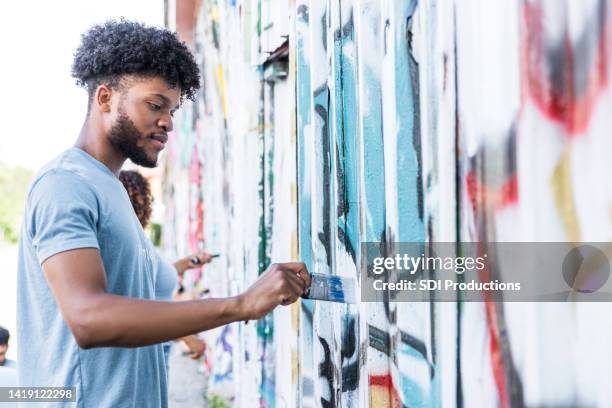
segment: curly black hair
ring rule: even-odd
[[[145,229],[151,219],[153,196],[150,189],[149,181],[137,171],[129,170],[122,170],[119,175],[119,179],[127,190],[128,195],[138,219],[143,227]]]
[[[72,74],[78,86],[86,87],[90,102],[97,87],[102,83],[114,89],[118,87],[124,75],[133,75],[146,77],[153,76],[161,77],[172,87],[178,86],[181,90],[181,103],[185,98],[193,101],[200,86],[199,70],[194,58],[186,45],[177,38],[176,34],[164,29],[146,26],[141,23],[122,19],[118,21],[112,20],[94,26],[82,35],[82,41],[75,54],[72,69]]]

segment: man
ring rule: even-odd
[[[6,358],[6,354],[8,350],[8,347],[10,335],[9,331],[3,327],[0,326],[0,387],[16,386],[16,365],[14,361]]]
[[[20,386],[75,386],[78,400],[77,407],[167,407],[164,359],[160,343],[237,321],[260,318],[280,304],[289,305],[308,289],[311,277],[302,263],[274,264],[242,295],[237,297],[179,302],[154,301],[155,277],[152,271],[153,254],[124,188],[116,176],[127,158],[142,166],[154,167],[173,127],[172,116],[185,98],[194,99],[199,86],[198,68],[188,49],[170,32],[122,20],[93,27],[83,37],[74,59],[73,76],[88,92],[88,114],[75,146],[41,169],[33,181],[28,193],[20,244],[18,283],[18,336],[23,346],[18,349]]]

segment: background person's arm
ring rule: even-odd
[[[101,347],[136,347],[159,343],[203,331],[236,321],[260,318],[280,304],[286,305],[295,302],[306,290],[311,280],[303,263],[274,264],[244,293],[235,297],[177,302],[163,302],[130,298],[107,293],[104,268],[98,249],[84,248],[59,253],[45,260],[42,266],[47,280],[63,316],[80,347],[84,348]]]

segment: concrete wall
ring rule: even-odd
[[[177,120],[166,158],[164,246],[178,255],[202,246],[223,256],[187,279],[217,297],[240,293],[272,262],[302,260],[314,272],[360,278],[361,242],[380,242],[386,253],[393,253],[396,242],[610,241],[612,237],[612,121],[610,0],[454,0],[290,0],[200,1],[195,10],[194,44],[205,81],[197,103],[185,105]],[[235,406],[295,407],[562,406],[610,406],[612,327],[604,320],[612,310],[608,304],[574,303],[491,303],[392,302],[349,304],[302,301],[290,307],[281,307],[260,322],[237,323],[210,333],[211,391],[233,398]]]

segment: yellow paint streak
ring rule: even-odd
[[[299,254],[298,243],[297,230],[294,230],[291,236],[291,259],[292,259],[299,262]]]
[[[391,402],[390,395],[388,391],[385,387],[377,386],[370,386],[370,407],[391,407]]]
[[[574,242],[579,242],[581,233],[577,218],[577,213],[574,198],[574,193],[571,180],[571,145],[568,143],[565,148],[549,182],[557,209],[562,221],[566,235],[569,241]]]
[[[266,129],[272,129],[273,127],[273,125],[268,123],[264,125],[259,125],[251,127],[248,130],[249,134],[250,133],[256,132],[254,134],[257,136],[261,133]]]
[[[211,21],[215,22],[218,21],[219,17],[219,11],[217,5],[213,4],[212,3],[209,9],[208,17]]]
[[[297,117],[294,109],[291,113],[291,121],[290,119],[291,126],[290,133],[291,131],[290,137],[290,141],[292,146],[295,148],[296,144],[297,136],[296,137],[297,129],[297,124],[296,126]]]
[[[297,185],[294,183],[292,183],[290,187],[290,202],[292,206],[295,206],[297,201]]]
[[[291,309],[291,318],[292,332],[296,334],[294,337],[299,343],[299,336],[300,314],[301,302],[299,301],[292,304]],[[291,375],[291,383],[295,385],[298,381],[300,369],[300,366],[298,356],[298,349],[295,348],[296,344],[294,343],[291,355],[292,362],[291,367],[292,371]]]
[[[300,304],[299,300],[298,302],[294,302],[291,307],[291,315],[292,329],[296,332],[299,328],[300,305]]]
[[[217,64],[217,78],[222,108],[224,119],[228,120],[227,119],[227,108],[226,103],[225,90],[223,70],[221,64]]]
[[[288,84],[295,84],[289,88],[289,100],[290,122],[290,142],[292,151],[296,152],[297,136],[297,102],[296,98],[297,62],[296,33],[296,14],[297,10],[295,6],[295,0],[289,0],[289,10],[292,10],[289,14],[290,24],[291,28],[288,40],[289,51],[288,78]]]
[[[291,352],[291,363],[292,361],[291,368],[291,383],[295,385],[296,384],[297,384],[299,368],[299,363],[297,350],[296,352],[295,350]]]

